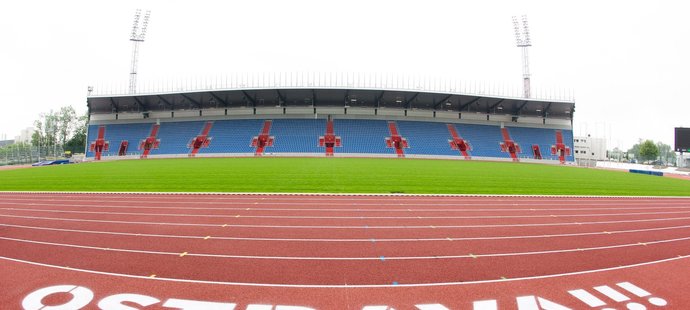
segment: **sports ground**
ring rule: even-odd
[[[574,167],[508,163],[440,160],[308,158],[275,158],[195,159],[119,161],[0,171],[0,279],[16,279],[0,293],[0,303],[15,308],[44,309],[63,304],[65,309],[120,309],[117,304],[148,309],[369,309],[681,309],[690,303],[687,287],[690,250],[690,181]]]

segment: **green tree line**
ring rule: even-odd
[[[655,143],[653,140],[646,139],[648,140],[639,139],[637,144],[634,145],[628,150],[628,154],[634,156],[634,158],[641,162],[654,161],[660,161],[665,164],[674,163],[677,155],[671,146],[660,141]]]
[[[88,117],[86,114],[78,116],[72,106],[64,106],[58,110],[40,114],[38,119],[34,121],[34,125],[35,131],[32,137],[31,144],[41,148],[53,149],[59,146],[65,150],[74,153],[83,153],[86,145],[86,132]]]

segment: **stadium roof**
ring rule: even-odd
[[[90,114],[103,114],[112,113],[223,108],[283,107],[345,107],[415,109],[462,112],[474,112],[495,114],[572,119],[575,103],[571,101],[546,100],[454,93],[391,89],[318,88],[250,88],[246,89],[228,89],[182,92],[124,95],[90,96],[86,99]]]

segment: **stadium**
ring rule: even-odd
[[[687,291],[690,260],[690,183],[686,177],[670,177],[653,169],[625,171],[577,166],[573,131],[576,106],[573,98],[538,98],[529,94],[529,74],[524,75],[525,92],[515,95],[493,94],[449,83],[341,73],[303,77],[274,73],[254,79],[236,79],[184,90],[173,86],[137,91],[135,78],[127,91],[110,92],[89,87],[83,159],[48,160],[35,167],[11,167],[0,170],[0,306],[7,309],[194,309],[299,310],[336,309],[379,310],[450,310],[687,309],[690,301]],[[132,37],[136,47],[144,38],[137,34],[138,10]]]
[[[545,101],[521,98],[501,98],[445,92],[412,91],[399,89],[303,87],[295,88],[253,88],[127,96],[97,96],[88,98],[90,118],[87,157],[98,159],[115,157],[234,156],[270,155],[277,156],[366,156],[428,158],[461,158],[466,159],[542,161],[546,163],[572,163],[572,120],[573,102]],[[354,84],[349,79],[342,84]]]

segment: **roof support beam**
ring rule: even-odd
[[[316,99],[317,101],[316,91],[315,89],[312,89],[312,106],[316,106]]]
[[[487,109],[487,113],[489,113],[502,103],[505,99],[502,99],[500,100],[494,104],[488,107]]]
[[[166,104],[166,105],[172,109],[174,109],[174,105],[171,103],[166,99],[160,95],[157,95],[157,96],[159,99],[161,101]]]
[[[256,99],[252,97],[244,90],[242,90],[244,97],[252,103],[253,107],[256,107]]]
[[[111,107],[115,112],[115,113],[119,113],[119,106],[115,100],[111,97],[110,99],[110,103]]]
[[[209,93],[212,97],[215,100],[221,103],[225,107],[226,107],[227,109],[228,105],[226,101],[222,99],[214,93],[213,92],[209,92]]]
[[[518,109],[512,114],[516,115],[520,115],[521,113],[521,112],[528,103],[528,101],[524,101],[522,105],[520,105]]]
[[[381,91],[379,95],[376,97],[375,102],[377,108],[381,107],[380,106],[381,100],[383,97],[385,93],[385,91]]]
[[[470,101],[469,101],[466,103],[461,105],[458,110],[461,111],[466,107],[468,107],[472,104],[480,100],[483,97],[478,97],[474,99]]]
[[[201,109],[201,103],[184,94],[181,93],[180,95],[184,98],[189,101],[197,107],[197,108]]]
[[[552,105],[552,103],[548,103],[548,105],[543,109],[542,113],[542,117],[547,117],[548,113],[549,112]]]
[[[409,109],[410,105],[411,105],[412,101],[416,99],[420,93],[418,92],[417,92],[409,99],[405,101],[405,109]]]
[[[441,104],[445,102],[453,96],[451,93],[450,95],[448,95],[436,103],[434,104],[433,109],[435,109]]]
[[[279,89],[276,89],[276,92],[278,96],[279,100],[279,105],[282,106],[287,103],[287,100],[285,95],[281,93]]]
[[[148,106],[141,101],[137,96],[133,96],[133,98],[138,107],[140,111],[146,111],[148,110]]]

